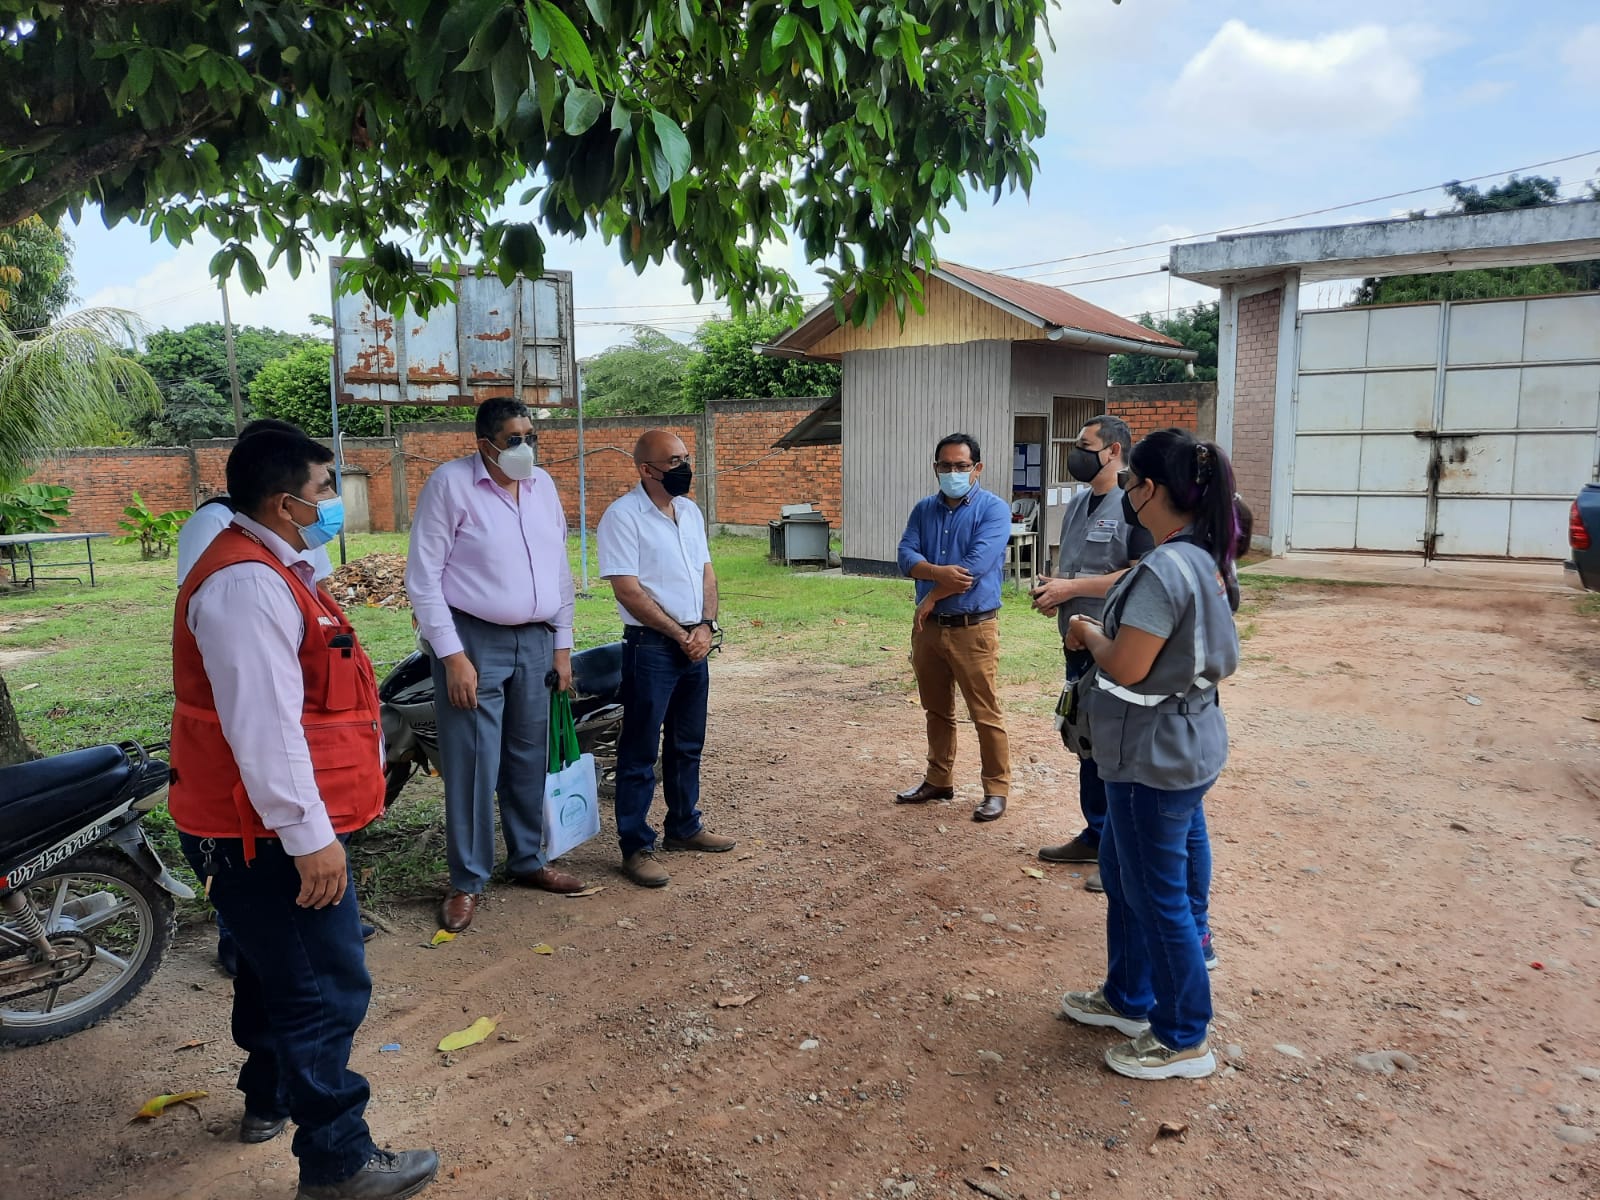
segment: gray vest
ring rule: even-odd
[[[1128,541],[1131,530],[1123,515],[1122,503],[1123,489],[1115,485],[1103,498],[1091,516],[1089,510],[1090,488],[1079,489],[1063,513],[1056,571],[1058,577],[1100,576],[1122,570],[1129,566]],[[1106,601],[1101,597],[1076,597],[1057,609],[1059,629],[1064,639],[1071,616],[1079,614],[1099,619]]]
[[[1145,679],[1127,688],[1118,687],[1102,674],[1087,707],[1095,762],[1103,779],[1169,790],[1196,788],[1216,778],[1227,759],[1227,726],[1217,699],[1217,684],[1236,670],[1239,654],[1238,635],[1223,582],[1210,555],[1195,543],[1176,541],[1157,547],[1115,585],[1107,598],[1103,618],[1106,634],[1115,637],[1130,586],[1143,572],[1153,572],[1176,603],[1177,621]]]

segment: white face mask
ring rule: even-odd
[[[535,455],[533,446],[526,441],[518,445],[499,452],[496,464],[507,477],[514,481],[522,481],[531,477],[535,468]]]

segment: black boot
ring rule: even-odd
[[[434,1179],[439,1165],[437,1154],[431,1150],[413,1150],[396,1153],[379,1149],[355,1175],[336,1184],[320,1185],[300,1185],[296,1200],[401,1200],[419,1193]]]

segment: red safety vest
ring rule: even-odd
[[[176,701],[171,740],[170,813],[178,829],[195,837],[242,838],[246,861],[253,859],[255,839],[273,837],[249,800],[237,764],[222,729],[198,644],[187,623],[187,608],[197,588],[218,570],[249,561],[267,564],[283,578],[300,609],[305,630],[298,655],[305,686],[302,720],[318,791],[335,833],[349,833],[369,824],[383,812],[385,785],[381,755],[380,707],[374,667],[337,602],[321,588],[309,587],[254,536],[232,525],[216,537],[188,575],[177,597],[173,630],[173,672]]]

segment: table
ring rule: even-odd
[[[1028,581],[1027,590],[1032,590],[1039,572],[1038,554],[1039,534],[1024,523],[1013,523],[1007,546],[1006,559],[1003,575],[1007,573],[1011,574],[1017,591],[1023,590],[1023,578],[1025,574]]]
[[[13,585],[36,589],[37,580],[84,582],[80,576],[37,576],[33,552],[34,546],[63,544],[83,541],[87,557],[83,560],[69,560],[47,564],[52,567],[88,566],[89,586],[96,586],[92,544],[93,540],[111,537],[106,533],[31,533],[23,534],[0,535],[0,550],[11,547],[24,551],[23,556],[8,559]],[[24,560],[27,568],[26,580],[20,575],[19,566]]]

